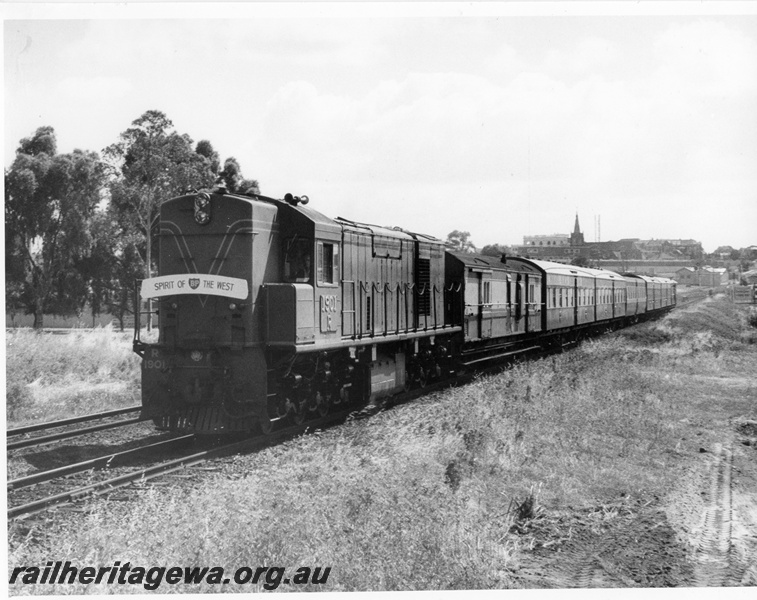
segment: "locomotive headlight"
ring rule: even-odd
[[[230,311],[233,311],[237,310],[237,304],[235,303],[230,303],[229,308]]]
[[[194,217],[196,222],[200,225],[205,225],[210,222],[211,214],[211,203],[209,194],[205,193],[200,193],[195,196],[194,205]]]

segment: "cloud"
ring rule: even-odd
[[[691,23],[672,25],[654,44],[655,55],[660,64],[653,78],[653,83],[666,93],[669,99],[689,100],[693,97],[706,96],[726,97],[744,93],[754,93],[757,88],[757,46],[754,41],[737,30],[717,21],[699,21]]]
[[[551,51],[545,60],[544,65],[545,71],[557,74],[568,72],[573,75],[581,75],[595,72],[599,69],[603,69],[613,64],[617,58],[618,52],[616,45],[607,39],[595,37],[589,37],[579,41],[571,51]]]
[[[128,78],[104,76],[100,77],[69,77],[62,80],[56,88],[56,94],[60,96],[65,100],[72,100],[92,102],[116,100],[125,96],[132,90],[132,84]]]

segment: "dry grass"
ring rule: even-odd
[[[66,335],[39,333],[26,329],[6,332],[6,415],[9,427],[131,405],[139,402],[139,359],[131,352],[131,335],[113,331],[111,326],[92,330],[74,330]]]
[[[755,371],[757,348],[739,343],[741,313],[717,301],[685,314],[640,327],[667,332],[664,339],[650,346],[644,334],[626,332],[587,343],[570,353],[517,366],[503,373],[338,428],[273,448],[251,457],[237,457],[224,473],[207,475],[200,485],[147,488],[138,503],[93,501],[83,521],[58,523],[55,529],[11,530],[10,564],[42,564],[51,556],[77,564],[110,565],[117,560],[142,565],[223,565],[230,570],[245,565],[332,566],[327,590],[404,590],[504,588],[516,585],[510,574],[517,565],[529,536],[518,536],[518,522],[539,513],[602,506],[664,494],[675,481],[693,441],[685,439],[687,423],[754,408],[754,389],[744,375]],[[115,591],[104,586],[13,586],[12,593],[76,593]],[[215,592],[219,586],[163,586],[159,591]],[[223,591],[250,591],[252,587],[230,584]],[[712,393],[731,381],[727,396]],[[691,375],[704,379],[692,390]],[[143,590],[119,586],[118,592]],[[282,586],[282,590],[302,591],[297,587]]]

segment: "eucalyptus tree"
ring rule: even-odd
[[[242,174],[241,167],[236,158],[231,157],[226,159],[223,170],[219,174],[220,179],[230,192],[260,194],[259,184],[257,180],[246,179]]]
[[[470,232],[457,230],[454,230],[448,234],[445,244],[447,247],[453,250],[465,252],[475,252],[476,248],[470,239]]]
[[[11,167],[5,171],[5,215],[6,289],[8,301],[16,308],[34,315],[34,328],[43,328],[45,311],[69,315],[81,309],[86,301],[87,282],[79,267],[91,244],[90,221],[101,199],[104,180],[104,166],[97,153],[79,150],[58,155],[54,129],[48,126],[38,128],[32,137],[22,139]]]

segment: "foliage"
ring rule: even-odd
[[[92,220],[93,243],[88,256],[83,266],[90,278],[90,289],[89,302],[93,314],[108,312],[119,319],[121,330],[124,330],[124,320],[127,314],[133,313],[134,281],[140,277],[144,269],[144,264],[139,252],[144,248],[144,237],[120,217],[111,206],[97,213]]]
[[[499,258],[503,256],[512,256],[515,254],[512,248],[506,245],[498,244],[490,244],[483,247],[480,251],[482,255],[495,257]]]
[[[87,299],[87,275],[80,268],[92,239],[90,221],[100,200],[105,168],[96,153],[77,150],[68,154],[58,154],[53,127],[40,127],[33,137],[22,139],[14,161],[5,174],[6,289],[11,306],[35,315],[34,328],[42,328],[44,313],[70,314],[79,311]]]
[[[228,191],[239,193],[246,193],[259,194],[260,190],[257,180],[253,180],[247,179],[242,176],[241,168],[238,162],[235,158],[231,157],[224,162],[224,169],[220,172],[220,177]]]
[[[464,252],[475,252],[476,248],[470,239],[471,232],[455,230],[448,234],[447,239],[445,243],[446,247],[452,250]]]

